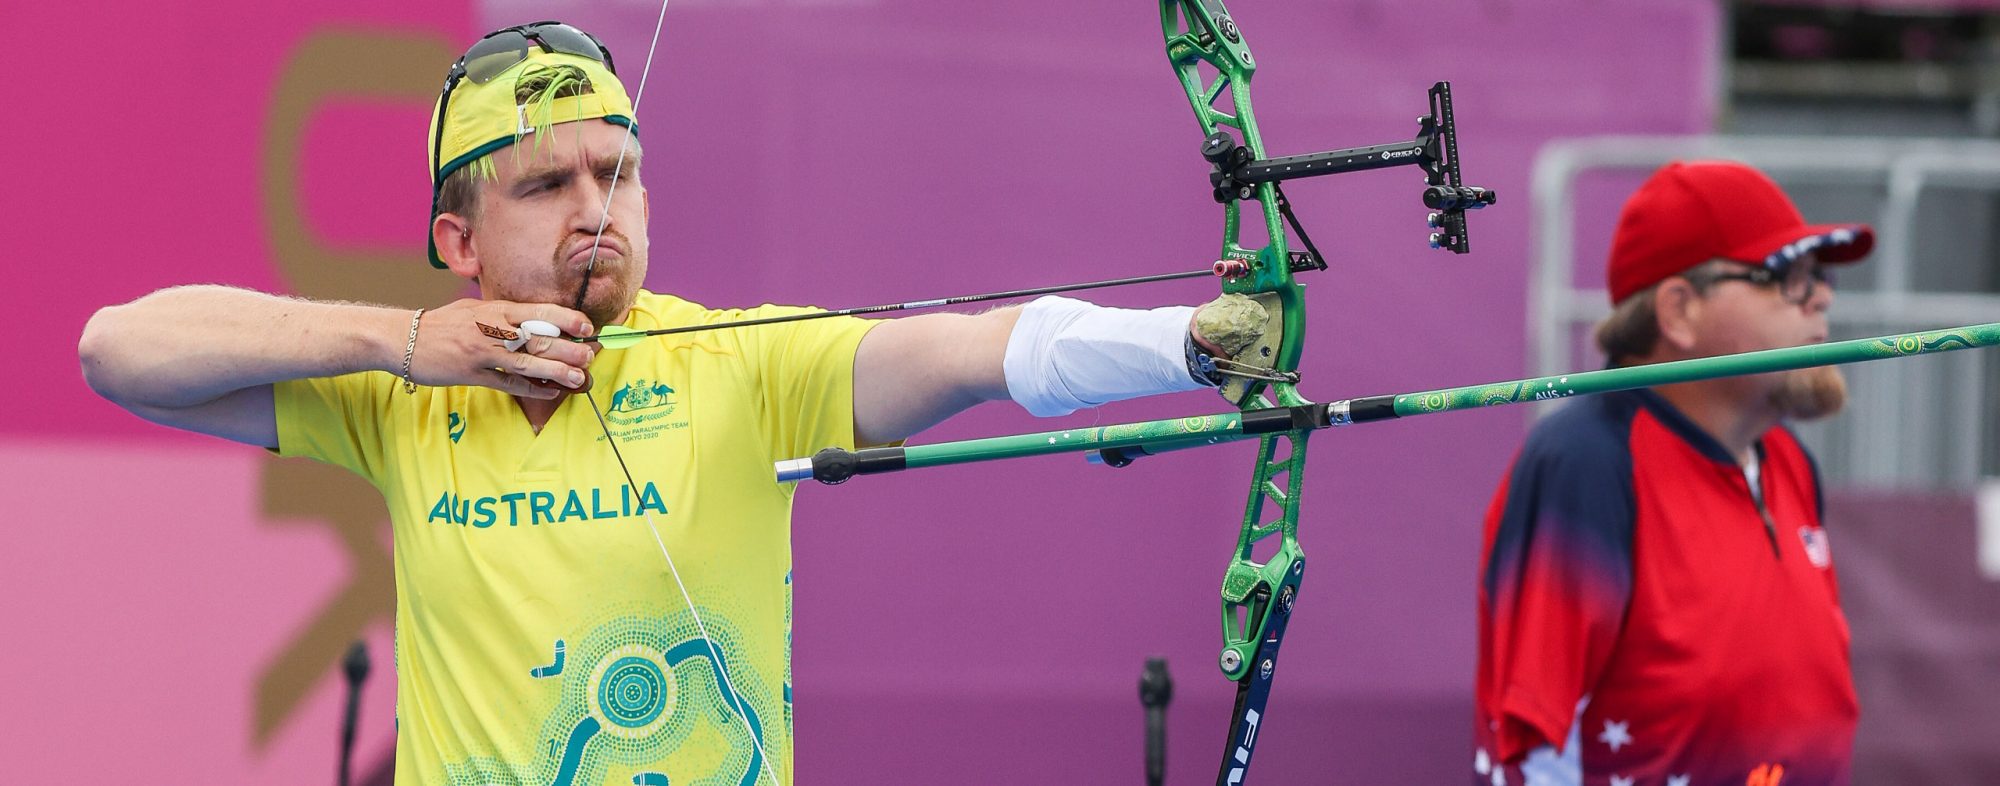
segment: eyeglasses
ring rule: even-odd
[[[601,63],[615,75],[616,70],[610,51],[591,34],[570,25],[550,20],[505,28],[487,34],[466,51],[450,68],[439,100],[431,158],[439,171],[434,171],[434,196],[442,184],[441,141],[450,95],[461,80],[469,79],[476,84],[485,84],[528,58],[531,44],[549,53],[563,53],[587,58]]]
[[[1803,305],[1813,297],[1818,286],[1825,286],[1830,289],[1834,286],[1834,274],[1814,261],[1802,260],[1786,264],[1782,269],[1776,270],[1765,267],[1752,267],[1741,272],[1696,274],[1687,277],[1700,289],[1717,282],[1732,280],[1745,281],[1760,287],[1776,286],[1782,298],[1791,305]]]

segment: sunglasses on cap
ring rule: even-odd
[[[441,168],[441,142],[450,95],[461,80],[469,79],[475,84],[485,84],[514,66],[526,60],[534,46],[545,52],[574,55],[602,63],[608,71],[617,74],[612,56],[605,46],[589,33],[570,25],[550,20],[509,27],[489,33],[467,50],[450,68],[439,100],[431,158]],[[434,171],[434,189],[442,185],[442,177]]]

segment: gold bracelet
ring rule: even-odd
[[[420,308],[416,311],[411,320],[405,352],[402,361],[402,375],[404,391],[408,394],[414,394],[417,386],[412,377],[411,367],[415,349],[419,323],[425,309]]]

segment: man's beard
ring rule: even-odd
[[[563,307],[577,306],[574,299],[581,290],[586,300],[577,308],[586,315],[597,328],[616,323],[632,304],[638,282],[619,274],[622,266],[640,266],[641,260],[632,256],[638,252],[626,236],[614,229],[606,229],[603,235],[617,239],[626,253],[616,260],[599,258],[595,261],[589,285],[585,288],[582,272],[564,278],[562,289]],[[556,263],[560,266],[566,261],[563,249],[571,246],[567,244],[558,247]]]
[[[1817,420],[1837,413],[1845,404],[1847,393],[1844,377],[1839,369],[1833,366],[1822,366],[1781,372],[1779,386],[1770,393],[1769,402],[1784,418],[1799,421]]]
[[[633,302],[635,283],[621,276],[604,274],[604,262],[600,260],[599,275],[593,275],[585,295],[585,301],[580,309],[590,320],[594,327],[599,328],[616,323]],[[574,305],[573,299],[582,285],[581,276],[573,277],[563,296],[566,301],[559,304],[566,307]],[[612,264],[624,265],[624,259]]]

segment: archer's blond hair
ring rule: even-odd
[[[561,120],[550,116],[550,107],[557,98],[594,93],[594,87],[588,75],[580,68],[568,64],[529,68],[516,77],[515,98],[517,105],[531,108],[528,114],[535,119],[531,131],[544,131]],[[493,161],[496,150],[472,161],[452,172],[440,186],[437,212],[461,215],[470,220],[476,217],[480,182],[493,180],[497,176]],[[519,141],[528,134],[516,131],[515,144],[508,146],[519,156]],[[628,143],[636,153],[640,145],[634,135]],[[545,134],[537,134],[534,143],[536,150]]]

